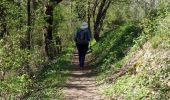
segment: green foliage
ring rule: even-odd
[[[50,63],[42,68],[42,70],[38,71],[36,75],[36,79],[33,85],[34,88],[31,91],[31,93],[29,97],[27,97],[28,100],[37,99],[44,99],[46,100],[57,99],[61,100],[64,96],[62,95],[64,95],[61,90],[61,86],[63,86],[68,78],[69,72],[72,67],[71,62],[71,54],[73,50],[72,47],[64,52],[62,52],[62,56],[61,54],[58,59],[50,62]]]
[[[75,4],[76,8],[75,11],[77,12],[78,18],[78,19],[82,20],[82,21],[86,19],[87,8],[86,10],[87,6],[87,1],[86,0],[82,0],[80,1],[76,1],[76,6]]]
[[[138,70],[138,74],[134,75],[125,75],[117,79],[115,83],[110,86],[106,88],[105,92],[107,96],[108,95],[112,97],[110,98],[115,98],[115,97],[119,99],[125,100],[138,99],[161,99],[165,100],[169,98],[168,96],[168,92],[170,88],[167,86],[168,80],[166,80],[170,77],[168,76],[169,72],[169,69],[167,63],[163,63],[165,64],[160,68],[152,68],[154,67],[153,65],[151,69],[149,66],[149,63],[148,63],[145,65],[140,66],[142,65],[136,66],[138,67],[137,72]],[[141,60],[140,58],[139,60]]]
[[[71,54],[73,51],[73,35],[75,31],[82,21],[86,20],[88,8],[89,6],[91,17],[95,17],[98,12],[93,11],[94,2],[85,0],[81,1],[76,0],[64,1],[55,7],[53,13],[53,31],[51,43],[48,45],[50,49],[49,52],[55,60],[47,62],[47,55],[45,49],[45,36],[44,36],[47,24],[45,17],[46,12],[45,11],[46,4],[51,1],[42,1],[30,0],[31,4],[31,22],[30,20],[31,26],[28,26],[27,18],[28,14],[27,9],[27,1],[23,1],[1,0],[0,5],[0,84],[0,96],[4,99],[18,99],[25,98],[29,100],[40,99],[50,100],[53,99],[63,99],[63,94],[59,85],[63,85],[67,79],[71,65]],[[107,88],[103,89],[105,94],[116,99],[126,100],[153,99],[169,99],[169,78],[170,72],[169,67],[169,63],[170,33],[169,27],[170,21],[170,6],[168,0],[152,0],[149,2],[146,0],[130,0],[126,1],[118,0],[114,0],[108,11],[104,21],[101,25],[103,33],[101,39],[98,43],[92,42],[92,57],[96,58],[93,65],[97,66],[97,71],[99,75],[98,79],[100,80],[114,71],[119,71],[124,64],[134,57],[133,55],[140,51],[142,52],[142,56],[139,56],[137,60],[132,63],[131,68],[127,69],[127,74],[117,78],[114,83]],[[27,40],[28,29],[31,29],[29,34],[31,37],[30,41]],[[91,27],[93,22],[97,18],[91,18]],[[28,50],[28,41],[32,47]],[[99,4],[95,10],[98,11]],[[50,3],[54,3],[53,0]]]
[[[122,100],[137,100],[141,99],[146,96],[147,96],[148,92],[149,92],[147,88],[143,86],[142,87],[142,83],[144,83],[144,80],[142,78],[134,76],[132,76],[126,75],[122,77],[118,79],[117,78],[117,82],[115,84],[111,85],[104,90],[106,94],[107,95],[111,97],[109,98],[114,98]]]
[[[27,87],[27,86],[31,81],[28,77],[28,76],[24,74],[20,76],[9,77],[5,79],[6,80],[1,82],[0,81],[1,85],[0,91],[5,91],[1,93],[8,95],[10,97],[12,97],[13,95],[13,97],[18,94],[21,94],[28,91],[26,87]]]
[[[66,50],[70,49],[70,47],[72,52],[72,46],[69,41],[72,39],[68,39],[67,42],[65,40],[71,37],[71,32],[68,36],[68,31],[66,30],[68,25],[68,20],[70,20],[70,18],[62,12],[61,6],[55,9],[54,20],[54,28],[53,32],[54,38],[53,42],[48,46],[51,46],[50,52],[53,57],[57,59],[53,65],[49,65],[56,73],[50,73],[50,71],[44,75],[48,78],[43,80],[45,81],[41,83],[34,82],[37,77],[36,74],[41,72],[44,64],[48,63],[46,54],[45,49],[45,42],[44,38],[46,22],[44,18],[45,18],[45,14],[44,10],[46,1],[39,1],[33,8],[33,3],[31,3],[31,24],[30,28],[31,32],[31,40],[29,41],[31,44],[31,50],[27,49],[28,42],[27,37],[28,28],[27,23],[27,1],[16,2],[3,0],[0,3],[0,11],[1,15],[0,22],[0,35],[5,34],[2,36],[0,36],[0,92],[1,96],[0,99],[17,99],[26,98],[30,95],[27,95],[35,91],[36,92],[35,97],[41,97],[40,94],[44,97],[53,98],[59,98],[62,91],[58,88],[53,88],[54,86],[47,88],[46,87],[50,82],[54,82],[54,84],[58,85],[66,80],[66,76],[65,74],[69,71],[60,72],[61,66],[69,66],[70,61],[70,55],[65,54],[68,57],[60,57],[59,52],[65,53],[63,51],[70,54],[71,52]],[[37,89],[41,88],[36,84],[44,86],[45,90],[37,93]],[[67,70],[67,67],[63,67],[63,70]],[[70,8],[65,6],[67,10]],[[66,24],[67,22],[67,26],[61,26]],[[34,96],[31,95],[29,99]],[[67,21],[64,21],[66,17]],[[61,27],[65,27],[61,30]],[[65,46],[67,48],[61,48]]]
[[[147,100],[145,99],[154,100],[167,100],[170,98],[169,95],[170,88],[169,85],[169,79],[170,75],[169,70],[169,40],[170,36],[169,29],[169,11],[168,13],[159,15],[151,19],[147,18],[144,18],[139,25],[142,29],[141,34],[138,38],[133,39],[134,43],[128,47],[131,47],[128,51],[127,55],[124,56],[117,60],[107,63],[106,64],[107,59],[98,65],[100,70],[101,69],[106,70],[101,72],[98,77],[100,81],[102,80],[109,75],[109,76],[113,77],[117,75],[116,72],[120,72],[124,70],[126,70],[126,73],[117,77],[111,84],[106,84],[101,86],[100,91],[103,93],[110,99],[127,100]],[[111,38],[113,39],[106,39],[104,43],[108,43],[110,45],[101,50],[96,49],[96,52],[102,56],[105,49],[106,51],[108,47],[111,47],[110,41],[114,40],[116,38],[112,37]],[[117,56],[110,55],[118,49],[112,49],[112,51],[107,51],[108,58],[111,59],[115,59]],[[121,69],[121,68],[125,66],[126,66],[126,69]],[[98,61],[100,57],[97,57]],[[112,67],[108,68],[108,65]],[[106,38],[105,36],[102,41]],[[107,66],[107,69],[106,67],[102,66]],[[104,59],[105,57],[101,58]],[[126,49],[125,47],[124,50]]]
[[[131,23],[128,23],[123,25],[118,27],[118,28],[114,30],[104,34],[103,39],[98,43],[94,45],[92,49],[93,49],[94,53],[97,57],[98,57],[97,61],[95,61],[96,64],[101,65],[103,63],[101,70],[102,71],[103,71],[102,69],[110,69],[110,65],[115,62],[120,60],[120,59],[126,55],[129,49],[134,43],[134,39],[138,37],[140,32],[140,28],[135,24]],[[96,55],[101,55],[99,56]]]

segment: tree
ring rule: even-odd
[[[111,3],[111,0],[94,0],[92,1],[88,1],[88,11],[87,18],[89,26],[91,27],[91,20],[92,18],[93,27],[93,31],[95,40],[98,41],[99,41],[100,35],[101,30],[103,26],[103,22],[106,16],[107,11]],[[90,5],[92,4],[93,6]],[[89,29],[91,29],[90,27]]]
[[[52,28],[53,24],[53,14],[54,8],[56,5],[57,4],[61,2],[63,0],[50,0],[46,6],[46,13],[45,11],[46,15],[46,21],[48,24],[47,28],[46,26],[45,40],[45,50],[47,54],[47,57],[48,55],[49,59],[53,59],[53,57],[50,53],[50,44],[52,44],[53,36],[52,32],[53,34],[53,26]]]
[[[3,38],[5,34],[6,36],[7,32],[7,24],[6,20],[7,14],[7,8],[3,5],[3,1],[2,4],[0,2],[0,16],[1,14],[0,19],[0,28],[1,26],[0,34],[0,38]]]
[[[26,35],[27,39],[27,47],[30,51],[31,47],[31,0],[27,0],[27,28],[28,26],[27,31],[27,37]]]
[[[99,41],[99,37],[100,33],[103,23],[104,20],[108,9],[111,3],[111,0],[102,0],[102,3],[101,1],[100,6],[98,10],[98,13],[95,19],[93,20],[95,20],[94,25],[94,37],[96,41]],[[95,1],[98,2],[98,0]]]

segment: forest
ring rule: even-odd
[[[170,98],[170,0],[0,0],[0,100],[169,100]],[[85,69],[80,69],[78,60],[79,56],[74,39],[77,30],[81,27],[83,22],[87,22],[91,38],[89,44],[89,48],[86,55],[85,64]]]

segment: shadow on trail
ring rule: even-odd
[[[74,53],[72,59],[72,65],[75,67],[72,67],[71,72],[72,73],[68,73],[68,77],[69,75],[70,77],[67,82],[67,83],[61,86],[63,89],[64,87],[64,93],[65,95],[64,100],[104,100],[99,98],[101,98],[100,95],[97,94],[96,83],[96,82],[95,78],[96,74],[93,70],[93,67],[89,66],[88,57],[85,62],[85,67],[83,69],[78,66],[79,61],[78,60],[78,54]]]
[[[67,74],[72,77],[77,78],[90,77],[88,78],[96,76],[96,74],[91,72],[87,72],[82,74],[76,74],[79,72],[75,73],[77,72],[73,73]]]

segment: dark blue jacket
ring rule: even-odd
[[[75,36],[74,40],[75,42],[77,38],[80,37],[81,30],[82,31],[86,32],[85,33],[85,38],[89,43],[91,36],[90,32],[88,28],[84,29],[80,29],[82,28],[78,29]]]

